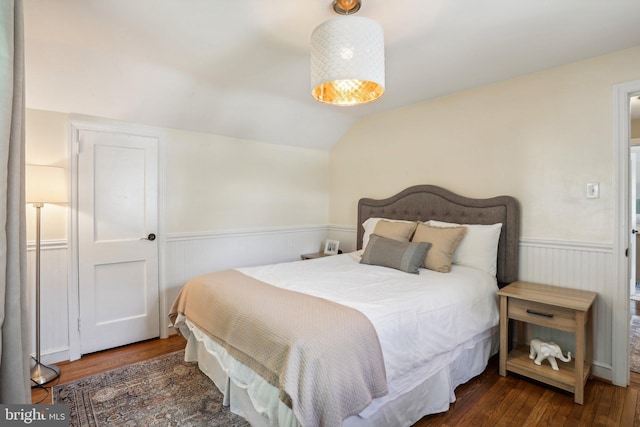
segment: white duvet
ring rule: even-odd
[[[486,336],[499,322],[496,279],[484,272],[475,268],[453,265],[450,273],[440,273],[420,268],[420,274],[415,275],[384,267],[359,264],[359,252],[311,260],[237,269],[241,272],[262,281],[279,287],[321,297],[357,309],[369,318],[376,330],[381,344],[390,394],[367,407],[360,415],[366,417],[386,401],[413,388],[447,363],[447,358],[437,356],[458,349],[461,344],[477,336]]]

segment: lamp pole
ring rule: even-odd
[[[32,203],[36,211],[36,237],[35,260],[36,267],[35,278],[35,309],[36,355],[31,370],[32,387],[47,383],[59,377],[60,369],[55,365],[48,366],[41,363],[41,261],[41,210],[45,203],[66,203],[67,197],[64,184],[65,180],[64,168],[55,166],[31,165],[27,164],[25,168],[25,202]]]
[[[36,274],[35,278],[36,286],[36,292],[35,296],[36,302],[36,355],[35,364],[31,369],[31,374],[32,386],[42,385],[51,381],[60,376],[60,369],[54,365],[48,366],[41,363],[40,334],[40,272],[40,252],[41,238],[40,234],[41,222],[41,208],[45,205],[41,202],[37,202],[32,204],[36,209],[36,248],[35,252]]]

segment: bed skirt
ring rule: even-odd
[[[483,372],[491,355],[497,353],[499,345],[498,328],[495,327],[478,335],[445,354],[438,356],[434,362],[435,369],[425,379],[410,390],[377,399],[359,415],[347,418],[343,423],[343,427],[370,427],[383,425],[410,426],[426,415],[448,411],[450,403],[455,401],[455,388]],[[198,362],[199,369],[210,378],[224,396],[223,404],[230,407],[231,412],[241,416],[249,421],[253,427],[300,427],[291,409],[278,400],[278,391],[251,370],[234,359],[188,320],[183,319],[178,324],[182,335],[188,340],[185,350],[185,361]]]

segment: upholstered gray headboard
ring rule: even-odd
[[[437,186],[429,185],[419,185],[410,187],[391,197],[379,200],[366,198],[361,199],[358,204],[358,217],[357,248],[361,250],[364,231],[362,223],[372,217],[421,221],[434,220],[464,224],[488,224],[503,223],[498,247],[497,276],[500,287],[517,280],[518,276],[518,256],[520,225],[519,214],[519,205],[515,198],[508,196],[501,196],[485,199],[476,199],[464,197]]]

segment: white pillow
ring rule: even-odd
[[[364,229],[362,249],[366,249],[370,236],[373,232],[378,222],[382,220],[393,222],[411,223],[415,223],[415,221],[398,220],[383,218],[372,217],[368,219],[362,224]]]
[[[459,244],[453,256],[452,263],[477,268],[488,273],[496,278],[497,270],[497,263],[498,245],[502,224],[500,223],[489,225],[465,224],[457,224],[431,220],[426,224],[439,227],[448,227],[463,226],[467,228],[467,231]]]

